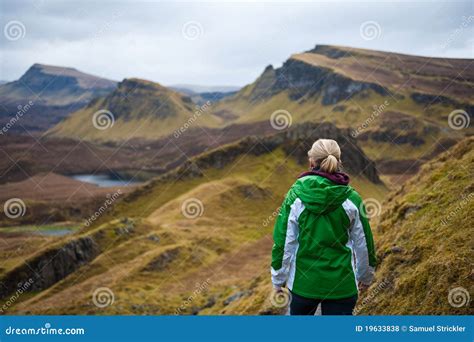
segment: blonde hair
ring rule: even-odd
[[[327,139],[318,139],[312,146],[308,153],[309,160],[315,164],[319,165],[320,170],[324,172],[332,173],[336,172],[339,168],[340,164],[341,151],[339,145],[335,140]]]

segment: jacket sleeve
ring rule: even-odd
[[[376,263],[376,256],[373,237],[367,216],[364,204],[360,198],[356,198],[356,204],[355,213],[351,223],[350,238],[355,256],[356,280],[361,282],[367,285],[371,283],[373,279]]]
[[[278,217],[275,223],[273,235],[274,244],[272,250],[272,257],[271,270],[272,282],[274,286],[283,286],[286,284],[289,275],[291,262],[296,250],[299,229],[298,224],[298,215],[295,215],[295,202],[296,197],[290,189],[280,208]]]

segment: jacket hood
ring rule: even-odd
[[[349,197],[353,190],[354,189],[346,184],[338,184],[323,176],[311,173],[307,175],[303,174],[295,183],[292,188],[295,194],[304,204],[307,209],[316,214],[324,214],[333,211],[338,207]]]
[[[300,178],[309,175],[318,175],[328,179],[335,183],[339,185],[348,185],[350,180],[349,176],[343,172],[328,173],[320,170],[318,169],[312,169],[311,171],[307,171],[302,173],[298,178]]]

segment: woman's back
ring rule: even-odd
[[[274,244],[272,252],[272,281],[275,287],[286,285],[293,294],[312,299],[340,299],[356,296],[358,291],[357,282],[368,284],[372,279],[376,260],[372,236],[361,198],[355,190],[348,185],[349,177],[339,171],[327,172],[314,168],[309,172],[303,173],[290,189],[282,205],[274,230]]]

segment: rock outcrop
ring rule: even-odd
[[[256,82],[250,98],[251,102],[257,99],[265,100],[283,91],[288,91],[290,98],[295,101],[313,97],[321,96],[321,103],[324,105],[332,105],[352,97],[366,90],[372,90],[381,95],[388,95],[387,91],[380,85],[373,83],[356,81],[339,74],[328,68],[321,67],[317,67],[295,59],[290,59],[285,62],[281,68],[275,69],[271,66],[268,66]]]
[[[273,135],[262,137],[250,137],[243,139],[238,142],[201,155],[185,162],[182,166],[162,176],[164,179],[177,178],[198,177],[202,176],[200,169],[214,168],[220,169],[233,162],[240,156],[246,154],[257,156],[271,152],[281,146],[286,154],[294,158],[301,164],[306,164],[307,158],[307,152],[310,148],[312,143],[319,138],[328,138],[335,139],[340,145],[342,152],[342,162],[346,170],[353,175],[360,175],[365,177],[375,183],[381,183],[377,171],[375,167],[375,163],[369,159],[358,145],[355,139],[350,136],[349,130],[345,129],[340,129],[330,123],[324,123],[320,124],[312,123],[305,123],[296,126],[288,130]]]
[[[40,291],[45,289],[56,283],[75,271],[83,265],[91,261],[100,253],[100,249],[92,237],[87,236],[75,239],[41,253],[31,259],[26,261],[16,268],[4,275],[0,280],[0,299],[4,299],[11,295],[27,281],[33,283],[27,289],[27,291]]]

